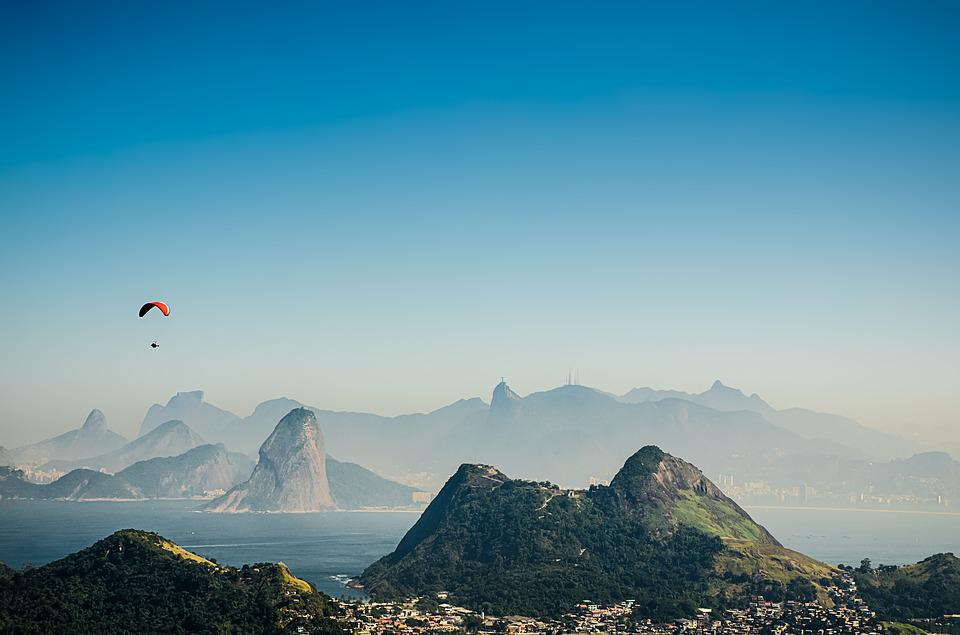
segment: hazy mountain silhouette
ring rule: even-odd
[[[115,473],[137,462],[158,457],[166,457],[178,455],[207,442],[180,420],[170,420],[153,429],[148,433],[128,443],[115,451],[83,459],[68,461],[51,461],[41,466],[41,469],[67,471],[78,468],[101,470]]]
[[[915,443],[893,435],[866,427],[851,419],[837,415],[798,408],[776,410],[755,393],[748,396],[738,389],[725,386],[718,380],[707,390],[698,394],[672,390],[657,390],[645,387],[633,389],[620,397],[623,402],[638,403],[677,398],[722,411],[748,410],[759,413],[769,421],[806,439],[818,439],[847,446],[857,451],[879,458],[903,457],[918,449]]]
[[[326,454],[324,440],[316,415],[312,409],[296,407],[281,417],[259,451],[259,460],[249,479],[205,506],[206,511],[225,513],[257,511],[299,512],[332,509],[354,509],[368,507],[410,507],[417,489],[387,479],[360,465],[336,460]],[[293,400],[274,400],[260,405],[255,411],[258,417],[274,416],[279,405],[288,405]]]
[[[795,410],[778,412],[756,395],[748,396],[719,382],[700,395],[637,389],[622,398],[586,386],[568,385],[522,397],[502,381],[493,390],[489,406],[477,398],[462,400],[431,412],[388,417],[368,413],[321,410],[287,398],[264,401],[248,417],[230,422],[218,439],[232,448],[249,452],[271,433],[277,417],[288,406],[305,408],[315,413],[330,451],[372,469],[391,479],[430,489],[439,488],[441,477],[463,462],[495,462],[519,476],[543,475],[565,484],[580,485],[594,477],[605,480],[612,476],[609,466],[622,462],[624,449],[652,442],[690,458],[712,473],[723,472],[766,478],[778,474],[788,479],[792,474],[778,470],[785,456],[857,459],[871,457],[858,441],[871,435],[855,433],[863,427],[851,422],[851,434],[826,434],[844,427],[824,424],[823,435],[812,436],[813,427],[806,427],[807,437],[770,419],[793,421],[799,416]],[[834,436],[856,442],[852,445],[841,444]]]
[[[7,450],[0,459],[5,463],[12,465],[36,465],[57,459],[70,460],[117,449],[127,443],[127,439],[121,435],[108,429],[106,420],[101,410],[95,409],[89,413],[81,427],[37,443]]]
[[[326,469],[331,495],[340,509],[352,509],[385,507],[392,508],[409,507],[413,505],[413,495],[418,489],[383,478],[372,471],[354,463],[338,461],[328,455],[326,459]]]
[[[231,448],[238,451],[255,455],[264,441],[273,431],[280,420],[293,409],[300,408],[307,408],[316,414],[318,410],[286,397],[266,401],[257,405],[252,413],[246,417],[230,421],[223,430],[222,434],[218,437],[228,441]]]
[[[151,430],[159,417],[176,412],[210,432],[201,437],[252,455],[275,429],[277,421],[293,408],[303,408],[315,414],[327,447],[334,455],[365,466],[388,479],[435,491],[442,484],[441,479],[462,462],[496,463],[517,476],[544,476],[567,485],[582,485],[593,477],[604,481],[613,476],[609,467],[623,461],[626,448],[652,443],[693,460],[709,472],[792,483],[811,480],[810,474],[840,473],[844,463],[884,458],[896,450],[901,457],[910,454],[911,445],[842,417],[799,409],[776,410],[757,395],[749,396],[718,381],[701,394],[638,388],[620,397],[585,386],[570,385],[522,396],[502,381],[493,388],[489,406],[479,398],[464,399],[430,412],[387,417],[369,413],[322,410],[286,397],[264,401],[243,419],[204,401],[202,391],[178,393],[164,406],[152,406],[142,428]],[[66,469],[91,464],[99,469],[103,462],[74,461],[52,464]]]
[[[161,424],[171,420],[178,420],[183,422],[203,437],[212,440],[222,440],[223,432],[230,423],[239,420],[238,416],[204,401],[204,392],[200,390],[186,392],[179,392],[168,400],[167,405],[154,404],[149,408],[141,425],[139,435],[143,436]]]
[[[175,498],[203,496],[206,492],[229,489],[249,476],[254,466],[253,461],[244,454],[231,452],[222,444],[198,446],[180,455],[169,457],[159,457],[135,463],[117,473],[117,477],[131,484],[144,498]]]
[[[114,475],[84,468],[73,470],[50,484],[37,484],[26,482],[22,471],[6,469],[0,473],[0,498],[58,499],[68,500],[182,498],[202,496],[209,491],[227,489],[249,476],[254,464],[246,455],[228,452],[223,445],[201,445],[177,456],[150,459],[132,464]]]

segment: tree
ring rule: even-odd
[[[464,628],[467,632],[476,633],[483,625],[483,620],[477,614],[469,614],[464,619],[463,624]]]

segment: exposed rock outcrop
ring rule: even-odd
[[[321,432],[314,412],[303,408],[296,408],[281,419],[273,432],[260,448],[258,462],[249,480],[236,486],[224,495],[205,506],[205,511],[231,513],[254,511],[293,512],[309,512],[335,509],[337,506],[331,494],[326,471],[326,459]]]

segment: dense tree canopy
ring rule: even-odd
[[[0,566],[0,633],[71,633],[75,634],[154,633],[271,633],[294,632],[299,625],[314,633],[340,633],[340,628],[332,617],[335,608],[306,583],[292,576],[285,566],[275,564],[245,565],[242,569],[220,566],[185,551],[154,534],[124,529],[84,550],[39,568],[17,571]]]
[[[873,568],[869,560],[864,558],[859,567],[850,570],[856,579],[860,593],[870,606],[884,619],[899,620],[935,618],[960,612],[960,559],[949,552],[931,556],[916,564],[898,567],[883,565]]]
[[[563,490],[552,484],[510,479],[490,466],[464,466],[458,471],[392,553],[370,566],[360,580],[376,597],[392,598],[448,591],[452,602],[492,614],[559,615],[585,599],[603,603],[635,599],[639,616],[663,620],[688,615],[699,605],[720,608],[740,604],[752,593],[763,592],[779,598],[812,599],[818,592],[799,567],[776,579],[768,574],[784,571],[783,562],[804,557],[788,552],[690,465],[668,456],[657,448],[644,448],[630,459],[610,486],[583,491]],[[749,542],[749,556],[728,546],[725,537]],[[779,559],[765,559],[765,550],[774,550]]]

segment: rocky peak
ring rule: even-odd
[[[177,402],[186,403],[193,402],[198,403],[203,401],[204,395],[204,391],[200,390],[194,390],[196,391],[177,392],[168,402],[168,406]]]
[[[305,512],[337,508],[329,489],[326,469],[326,458],[322,436],[315,414],[306,408],[295,408],[280,420],[273,432],[260,448],[258,462],[249,480],[237,486],[207,506],[208,511],[223,512],[266,511]]]
[[[456,486],[469,485],[482,485],[488,488],[499,486],[511,479],[494,467],[489,465],[477,464],[462,464],[455,474],[448,482]]]
[[[754,393],[749,397],[739,389],[727,386],[717,379],[708,390],[694,397],[695,401],[700,404],[715,409],[726,411],[749,410],[757,412],[765,416],[772,416],[776,411],[758,395]]]
[[[645,446],[629,458],[611,482],[610,487],[631,499],[640,500],[656,499],[665,501],[677,498],[682,490],[687,490],[700,496],[726,499],[718,487],[705,477],[698,468],[666,453],[656,446]]]
[[[492,417],[509,416],[515,412],[521,400],[520,396],[511,389],[503,379],[495,388],[491,396],[490,415]]]
[[[492,466],[476,464],[462,464],[441,489],[431,503],[397,546],[395,553],[398,557],[409,552],[424,539],[434,533],[444,521],[447,514],[468,500],[481,499],[492,490],[511,480],[507,476]]]
[[[705,601],[715,601],[717,591],[738,602],[754,593],[753,582],[788,587],[795,578],[817,584],[828,568],[786,550],[720,491],[695,467],[650,444],[629,457],[610,486],[596,486],[586,490],[565,490],[540,482],[508,478],[489,465],[462,464],[393,551],[366,569],[359,580],[373,597],[393,598],[430,595],[444,589],[459,605],[506,615],[531,611],[530,596],[536,612],[560,615],[586,597],[605,602],[615,597],[682,597],[694,590]]]
[[[429,415],[450,414],[465,414],[475,412],[481,412],[490,408],[481,398],[477,397],[460,399],[452,403],[448,404],[430,412]]]
[[[742,395],[743,393],[738,389],[726,386],[720,381],[722,380],[717,379],[713,383],[708,391],[717,392],[723,392],[734,393]]]
[[[152,431],[149,436],[157,438],[169,435],[196,436],[195,432],[181,420],[176,419],[172,419],[161,424]]]
[[[261,447],[259,453],[261,459],[280,461],[284,459],[284,455],[291,451],[299,451],[308,458],[322,458],[324,451],[323,442],[315,414],[306,408],[299,407],[292,410],[280,420],[274,431]]]
[[[262,402],[255,407],[252,416],[270,413],[271,411],[281,409],[285,412],[289,412],[290,410],[303,407],[303,404],[295,400],[285,397],[281,397]]]
[[[160,424],[171,419],[181,419],[189,425],[200,434],[212,439],[218,438],[227,439],[223,429],[232,422],[239,421],[239,417],[229,411],[223,410],[210,403],[204,401],[205,393],[201,390],[179,392],[172,396],[165,405],[155,404],[149,408],[140,428],[140,435],[145,434]]]
[[[81,428],[81,433],[94,433],[104,431],[107,429],[106,419],[102,412],[98,409],[93,409],[88,415]]]
[[[743,509],[727,496],[694,465],[664,452],[656,446],[646,446],[630,457],[611,482],[610,487],[597,493],[601,497],[611,496],[617,507],[632,513],[638,513],[656,526],[672,527],[678,524],[692,524],[709,533],[778,546],[779,542],[761,526],[755,523]]]

